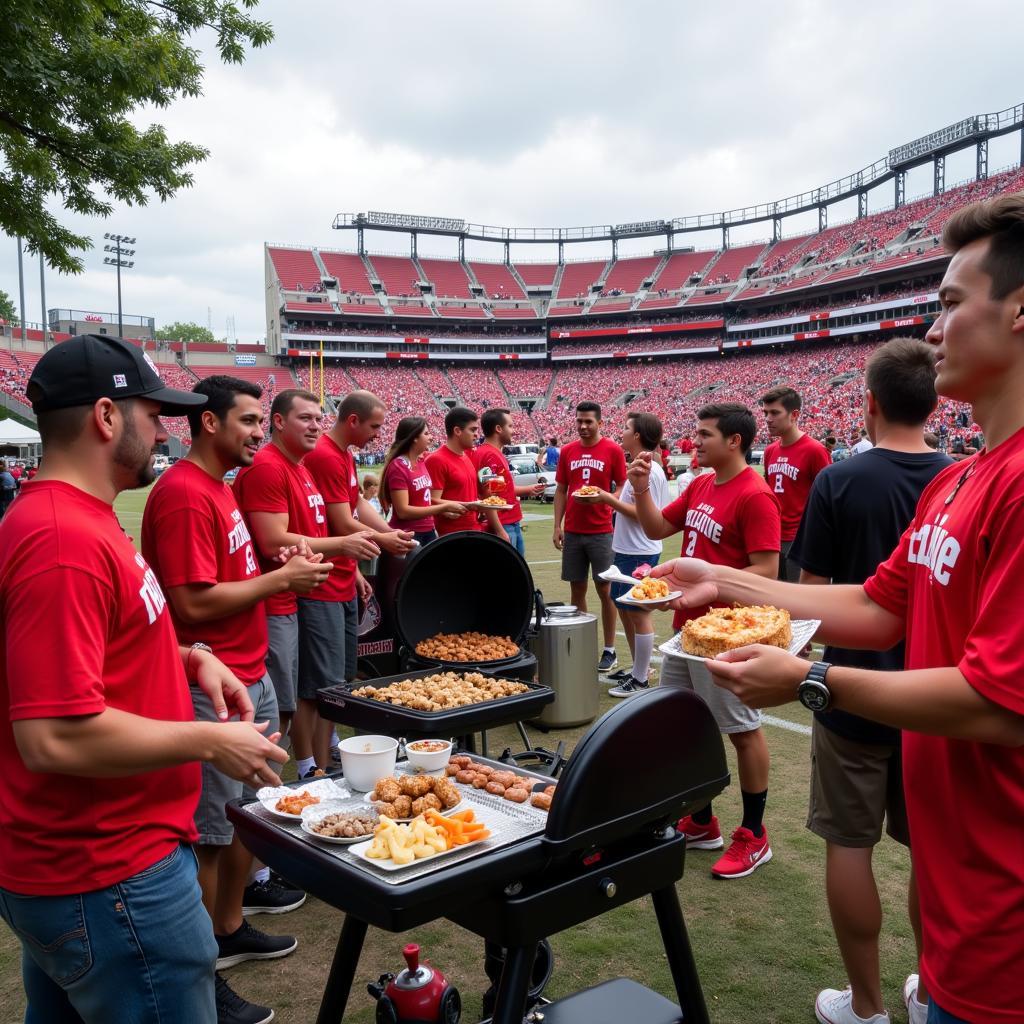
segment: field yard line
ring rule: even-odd
[[[762,714],[762,722],[766,724],[774,726],[804,735],[811,735],[812,731],[810,727],[801,723],[797,723],[770,715]]]
[[[543,560],[527,562],[529,566],[551,564],[555,564],[559,563],[562,559],[552,559],[548,560]]]

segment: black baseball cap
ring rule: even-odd
[[[206,396],[164,386],[154,363],[141,348],[116,336],[87,334],[75,336],[53,347],[38,360],[29,379],[27,390],[35,413],[91,404],[102,398],[118,399],[141,396],[161,404],[161,415],[181,416],[206,403]]]

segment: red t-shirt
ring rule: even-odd
[[[491,469],[495,476],[502,476],[505,481],[504,487],[496,493],[507,503],[513,506],[510,510],[498,512],[499,523],[503,526],[520,522],[524,518],[520,502],[515,492],[514,476],[506,458],[501,450],[487,443],[483,443],[475,449],[473,453],[478,471],[485,467]]]
[[[393,460],[388,466],[385,477],[392,500],[395,490],[406,490],[409,506],[416,508],[425,508],[433,504],[431,497],[432,480],[424,460],[420,459],[414,467],[406,456],[401,456]],[[416,532],[429,532],[435,529],[435,520],[433,516],[404,520],[399,517],[392,503],[392,508],[389,523],[394,529],[409,530]]]
[[[455,455],[445,444],[426,457],[425,463],[435,489],[440,489],[442,499],[460,502],[470,502],[479,500],[479,493],[475,460],[468,454]],[[481,529],[476,511],[470,511],[454,520],[439,516],[435,521],[438,534],[445,535],[462,531],[477,531]]]
[[[348,450],[341,447],[327,434],[320,437],[314,450],[304,458],[303,463],[327,505],[336,504],[349,504],[354,515],[358,505],[360,493],[354,460]],[[346,602],[356,597],[355,578],[358,563],[352,558],[339,555],[331,558],[334,567],[327,581],[315,589],[316,599],[340,602]]]
[[[157,578],[121,528],[111,506],[66,483],[28,481],[0,525],[0,698],[8,711],[0,724],[0,886],[25,895],[67,895],[105,888],[126,879],[166,856],[177,844],[196,840],[193,818],[201,787],[198,762],[115,778],[28,772],[14,742],[12,721],[99,714],[109,707],[159,721],[193,721],[194,715],[177,639]]]
[[[1020,969],[1024,923],[1024,750],[903,731],[904,781],[924,930],[922,974],[932,996],[947,1012],[973,1022],[1020,1022],[1024,1003],[1024,974]],[[994,449],[955,464],[940,472],[922,493],[915,518],[892,555],[864,585],[868,597],[906,622],[906,668],[910,670],[956,666],[979,694],[1018,715],[1024,715],[1024,514],[1024,429]]]
[[[155,485],[147,501],[142,522],[142,550],[165,589],[192,584],[213,584],[244,581],[260,574],[248,529],[230,487],[193,463],[182,459],[164,472]],[[266,672],[265,661],[268,644],[266,616],[263,601],[230,615],[196,624],[184,622],[175,614],[172,601],[170,610],[179,641],[186,646],[198,641],[209,644],[217,657],[247,686],[259,681]]]
[[[750,555],[756,552],[780,550],[780,510],[778,500],[758,473],[746,466],[737,476],[724,484],[716,485],[714,473],[706,473],[696,478],[681,495],[662,510],[663,517],[683,533],[681,555],[703,559],[710,563],[743,569],[750,564]],[[679,630],[687,620],[704,615],[710,606],[675,611],[672,628]]]
[[[326,537],[326,517],[324,500],[304,465],[293,462],[272,443],[264,446],[256,455],[252,466],[243,469],[236,478],[233,489],[240,508],[250,525],[252,512],[288,514],[288,531],[309,538]],[[267,614],[285,615],[298,611],[295,592],[285,591],[266,598],[265,605]],[[257,549],[257,556],[262,572],[266,573],[281,567],[280,563],[264,559]],[[305,596],[315,599],[322,588],[318,587]]]
[[[780,441],[772,442],[764,452],[765,479],[781,504],[782,526],[782,540],[788,542],[795,538],[815,477],[827,466],[831,464],[831,457],[823,445],[809,435],[805,434],[790,446],[783,446]]]
[[[585,446],[578,440],[567,443],[560,452],[555,481],[567,488],[567,502],[563,528],[568,532],[590,534],[613,533],[613,510],[609,505],[580,502],[573,496],[575,491],[585,485],[595,485],[609,492],[626,481],[626,465],[622,447],[602,436],[593,446]]]

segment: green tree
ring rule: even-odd
[[[13,324],[20,324],[20,319],[18,315],[17,310],[11,297],[4,291],[0,288],[0,319],[1,319]]]
[[[51,267],[70,274],[82,271],[80,253],[92,240],[63,226],[47,207],[59,206],[79,214],[104,217],[113,212],[112,200],[144,206],[152,193],[165,201],[193,183],[191,167],[207,157],[207,149],[186,141],[170,141],[160,124],[138,129],[130,120],[142,105],[165,107],[180,96],[199,96],[204,71],[199,52],[187,44],[191,35],[204,28],[213,29],[221,61],[241,64],[247,44],[259,48],[274,38],[270,25],[248,15],[259,0],[71,0],[1,0],[0,7],[0,163],[0,226],[8,235],[24,237],[31,252],[42,251]]]
[[[155,335],[158,340],[175,341],[182,340],[213,343],[217,340],[211,331],[195,323],[189,322],[174,322],[156,330]]]

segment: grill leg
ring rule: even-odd
[[[522,1024],[529,992],[533,966],[537,952],[537,942],[524,946],[515,946],[508,949],[497,991],[492,1024]]]
[[[315,1024],[341,1024],[345,1011],[368,926],[366,922],[346,913]]]
[[[686,1024],[711,1024],[709,1018],[675,886],[669,886],[652,893],[652,899],[679,1002]]]

